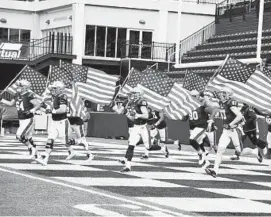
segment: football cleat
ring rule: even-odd
[[[199,158],[199,165],[203,165],[204,161],[203,155],[202,154],[198,154]]]
[[[76,152],[74,151],[69,151],[69,154],[65,160],[71,160],[76,154]]]
[[[165,153],[164,154],[167,159],[169,156],[169,152],[167,146],[165,146]]]
[[[127,162],[123,159],[118,159],[117,161],[122,164],[125,165],[126,163]]]
[[[257,158],[260,164],[261,162],[262,164],[263,158],[263,157],[259,149],[258,152]]]
[[[232,156],[230,159],[233,160],[240,160],[240,157],[237,155]]]
[[[92,161],[94,159],[94,155],[90,153],[88,153],[87,156],[87,161]]]
[[[47,161],[47,160],[41,158],[37,158],[37,159],[34,160],[42,165],[45,166],[46,166],[48,162]]]
[[[178,150],[181,151],[181,144],[179,140],[175,140],[177,141],[174,141],[174,145],[177,145],[178,146]]]
[[[140,159],[145,159],[145,160],[149,159],[149,156],[147,155],[142,155]]]
[[[119,172],[125,173],[126,172],[130,172],[132,170],[130,168],[126,167],[125,167]]]
[[[210,162],[207,160],[205,160],[203,165],[202,168],[205,169],[210,166]]]
[[[207,168],[206,167],[205,172],[209,175],[210,175],[215,178],[216,178],[217,174],[216,173],[213,169]]]
[[[30,148],[31,152],[30,150],[31,155],[30,153],[30,159],[34,160],[36,158],[37,154],[37,149],[34,147],[32,147]]]

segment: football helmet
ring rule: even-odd
[[[20,80],[16,82],[17,88],[16,90],[17,92],[22,94],[25,93],[31,89],[31,83],[28,81],[24,79],[25,80]]]
[[[204,99],[201,97],[201,93],[195,89],[191,91],[190,90],[190,94],[198,100],[201,101]]]
[[[54,82],[53,83],[53,84],[49,86],[49,90],[50,90],[52,95],[55,96],[60,94],[64,92],[65,88],[65,84],[61,81],[56,81]]]
[[[144,93],[143,90],[137,87],[135,87],[130,93],[129,95],[128,93],[128,97],[129,101],[134,101],[139,99],[142,98]]]
[[[231,89],[227,87],[222,87],[218,92],[218,96],[220,101],[223,102],[225,102],[232,98],[233,93],[232,89]]]

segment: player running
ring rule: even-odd
[[[15,98],[10,101],[8,101],[4,99],[1,99],[1,102],[8,106],[12,106],[15,105],[17,109],[19,122],[19,127],[16,133],[16,137],[17,139],[28,147],[30,158],[33,159],[37,157],[37,150],[36,145],[33,140],[32,137],[33,132],[34,128],[34,113],[39,109],[40,105],[40,104],[36,96],[31,90],[31,84],[29,81],[25,80],[20,80],[16,82],[17,87],[15,96],[13,97]],[[1,95],[0,98],[2,98]]]

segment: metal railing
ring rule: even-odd
[[[121,54],[121,58],[132,58],[149,60],[158,61],[163,61],[167,62],[168,61],[171,54],[175,52],[175,44],[173,43],[161,43],[157,42],[147,43],[142,42],[134,43],[130,41],[127,41],[120,43]]]
[[[57,33],[51,33],[50,35],[44,38],[40,39],[33,39],[29,42],[7,41],[0,41],[0,49],[2,53],[0,59],[19,60],[23,60],[32,61],[40,57],[44,56],[48,54],[55,54],[72,55],[72,48],[73,38],[69,34]]]
[[[50,54],[57,54],[72,55],[72,47],[73,39],[71,35],[70,34],[56,33],[50,33],[47,37],[40,39],[31,40],[29,47],[30,51],[29,56],[29,60],[33,60],[45,55]]]
[[[184,54],[193,49],[197,46],[204,43],[206,41],[215,35],[215,22],[213,22],[209,24],[191,35],[184,39],[180,42],[180,60]]]

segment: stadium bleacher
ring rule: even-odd
[[[182,57],[182,63],[187,63],[208,62],[220,60],[224,60],[227,55],[237,59],[242,59],[255,58],[257,49],[257,36],[258,32],[257,30],[258,20],[255,9],[255,5],[250,11],[246,11],[246,15],[247,19],[243,19],[243,14],[239,13],[236,17],[230,19],[223,13],[216,24],[216,34],[211,38],[186,53]],[[271,12],[265,9],[264,16],[264,21],[262,35],[262,43],[261,58],[267,58],[271,53]],[[185,74],[186,70],[191,70],[196,73],[208,77],[212,75],[218,67],[208,66],[204,67],[197,67],[176,69],[166,73],[173,79],[180,81],[182,80]],[[271,1],[265,1],[265,6],[267,6]],[[240,7],[241,3],[237,3]]]

